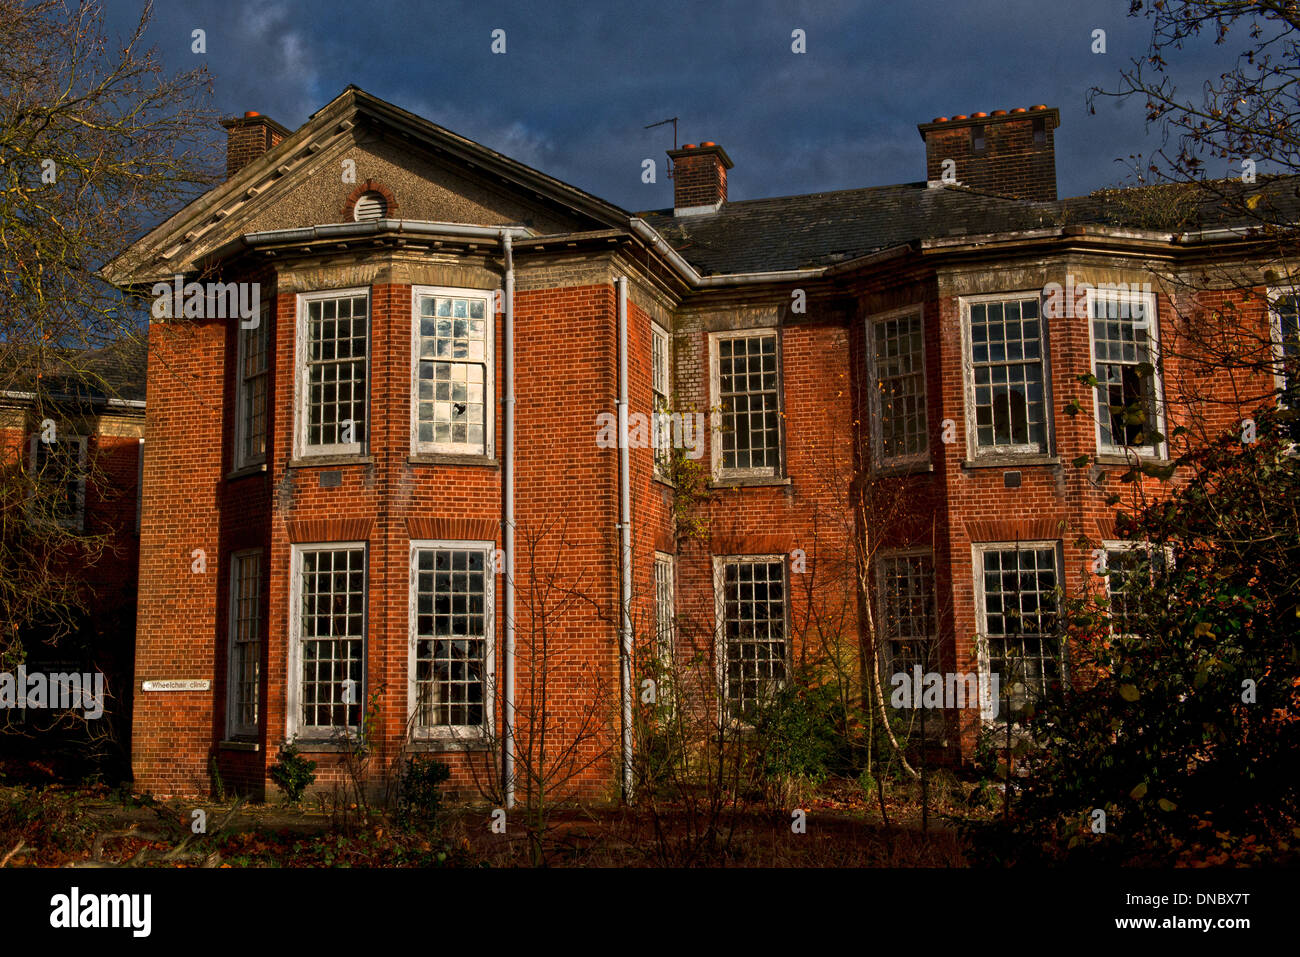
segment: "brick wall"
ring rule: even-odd
[[[199,692],[140,692],[141,681],[182,678],[214,681],[217,673],[221,518],[217,495],[223,473],[222,429],[224,414],[227,323],[221,319],[151,324],[140,559],[140,596],[137,619],[136,690],[132,739],[132,761],[138,787],[160,794],[200,794],[208,791],[208,760],[214,745],[213,730],[217,715],[211,695]]]
[[[375,781],[406,745],[409,551],[412,539],[488,539],[500,546],[501,472],[499,461],[473,465],[413,462],[410,455],[411,285],[381,281],[393,271],[391,264],[369,261],[341,279],[370,289],[370,398],[367,460],[320,465],[292,464],[293,377],[297,292],[322,286],[318,266],[256,277],[278,293],[273,297],[271,431],[267,471],[231,475],[235,406],[235,322],[155,327],[149,385],[159,402],[148,429],[158,440],[149,457],[138,679],[182,677],[211,679],[213,692],[142,693],[135,726],[137,784],[160,794],[206,791],[209,757],[215,757],[224,781],[260,791],[286,730],[292,545],[357,539],[368,543],[367,693],[379,693],[372,775]],[[559,270],[521,271],[516,301],[517,696],[521,791],[544,726],[553,765],[538,769],[554,793],[566,782],[585,797],[608,797],[613,785],[618,708],[617,573],[617,452],[596,445],[596,413],[615,410],[617,348],[613,284],[547,286]],[[263,548],[262,726],[257,740],[225,745],[231,554],[239,549]],[[472,794],[492,778],[498,761],[490,750],[418,744],[453,766],[452,789]],[[633,408],[649,409],[649,319],[632,306]],[[326,789],[346,777],[340,756],[327,748],[299,742],[317,764],[318,786]],[[649,450],[633,450],[636,508],[663,498],[651,486]],[[420,282],[496,288],[500,278],[431,267]],[[503,675],[504,582],[497,576],[496,681]],[[650,550],[661,535],[638,539],[638,587],[645,589]],[[207,573],[190,572],[190,550],[206,548]],[[497,316],[496,383],[500,395],[504,372]],[[341,472],[341,485],[327,488],[320,479],[324,472]],[[503,441],[500,411],[495,415],[496,447]]]

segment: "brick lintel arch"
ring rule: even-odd
[[[412,540],[485,541],[497,541],[500,522],[494,519],[476,519],[443,517],[413,516],[406,519],[408,534]]]
[[[398,204],[394,193],[390,189],[374,179],[368,179],[363,183],[357,185],[344,202],[341,222],[352,222],[355,204],[365,193],[374,192],[379,194],[384,198],[386,209],[384,218],[393,218],[398,209]]]
[[[1063,537],[1064,529],[1062,520],[1054,518],[1019,518],[976,521],[965,521],[964,526],[970,541],[975,543],[1055,540]]]
[[[289,541],[293,544],[338,542],[339,541],[367,541],[374,521],[369,518],[322,518],[318,519],[290,520],[285,523]]]

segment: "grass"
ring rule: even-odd
[[[972,785],[938,777],[931,787],[928,826],[923,830],[916,789],[896,783],[887,790],[887,824],[875,799],[853,781],[831,779],[804,800],[805,832],[794,832],[790,811],[774,811],[757,801],[738,803],[716,834],[703,831],[687,806],[647,801],[633,807],[571,805],[552,810],[546,832],[535,842],[524,826],[522,809],[511,816],[504,834],[492,832],[488,807],[450,804],[435,829],[401,828],[382,815],[365,816],[354,806],[325,813],[310,808],[209,802],[161,802],[98,785],[83,788],[43,787],[0,788],[0,859],[12,866],[267,867],[517,867],[532,864],[534,843],[540,844],[546,865],[568,867],[738,866],[759,867],[966,867],[967,851],[954,822],[992,813],[971,805]],[[210,833],[194,836],[188,827],[194,807],[205,809]]]

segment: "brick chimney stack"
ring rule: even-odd
[[[227,131],[227,179],[231,178],[241,169],[280,143],[291,132],[277,122],[254,111],[248,111],[241,117],[222,120],[221,124]]]
[[[929,123],[917,125],[926,145],[927,181],[932,185],[957,183],[971,188],[1032,201],[1056,201],[1057,195],[1054,143],[1054,131],[1059,125],[1059,110],[1041,104],[1032,107],[938,118]]]
[[[690,144],[667,153],[673,164],[674,192],[674,216],[685,216],[716,212],[727,200],[727,171],[734,165],[723,148],[709,140],[698,145]]]

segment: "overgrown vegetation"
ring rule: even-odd
[[[686,449],[672,447],[669,451],[669,478],[673,487],[672,510],[678,540],[704,540],[708,531],[707,511],[700,506],[708,499],[711,470],[706,463],[689,457]],[[684,415],[694,414],[687,411]]]
[[[1292,858],[1300,833],[1300,780],[1294,772],[1300,754],[1300,480],[1300,464],[1289,439],[1291,414],[1261,408],[1254,417],[1255,441],[1244,443],[1235,431],[1178,459],[1177,471],[1190,473],[1190,482],[1132,513],[1120,513],[1120,535],[1150,545],[1131,552],[1114,603],[1095,593],[1068,603],[1068,633],[1074,660],[1074,682],[1047,694],[1029,725],[1037,748],[1026,753],[1029,776],[991,851],[998,857],[1095,859],[1141,863],[1255,863]]]
[[[817,682],[815,672],[805,671],[795,675],[793,680],[778,690],[756,712],[753,719],[753,744],[764,793],[770,804],[778,808],[797,806],[833,773],[847,774],[854,769],[855,753],[864,753],[860,740],[847,734],[848,717],[833,684]]]
[[[87,816],[77,795],[53,788],[14,789],[0,799],[0,867],[8,864],[29,848],[35,857],[27,863],[50,864],[58,862],[63,856],[88,850],[94,838],[95,828]]]

